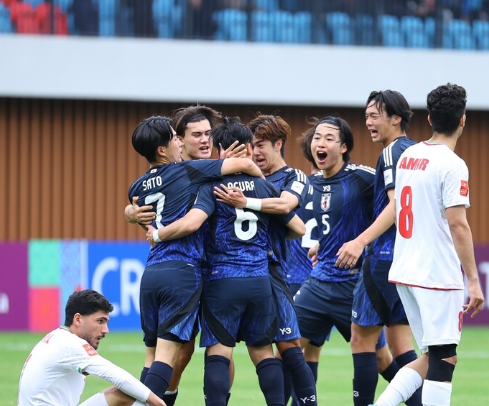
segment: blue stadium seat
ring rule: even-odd
[[[354,21],[355,29],[355,44],[360,45],[367,45],[369,46],[374,45],[374,24],[373,17],[369,15],[363,14],[358,14],[355,18],[355,23]]]
[[[424,24],[421,18],[413,16],[405,16],[401,18],[401,29],[405,42],[405,47],[422,48],[428,48],[429,44],[428,37],[426,33]]]
[[[33,8],[37,7],[38,5],[45,2],[45,0],[24,0],[25,3],[29,3],[31,4]]]
[[[174,38],[177,32],[182,25],[182,20],[183,12],[182,8],[179,4],[175,4],[174,0],[153,0],[153,6],[152,4],[154,25],[159,38]]]
[[[271,12],[275,12],[279,10],[279,1],[277,0],[254,0],[253,2],[256,9],[260,11]]]
[[[428,17],[430,18],[426,18],[424,23],[425,27],[425,31],[427,38],[428,42],[428,46],[429,48],[433,48],[435,39],[436,23],[434,18]]]
[[[443,38],[443,48],[450,49],[471,50],[475,48],[474,41],[470,24],[466,21],[457,19],[452,19],[449,23],[445,25],[444,29]]]
[[[73,0],[54,0],[53,2],[55,6],[59,6],[64,13],[66,13],[70,11],[70,8],[73,2]],[[45,2],[43,1],[37,1],[38,4],[41,3]],[[29,2],[33,3],[33,0],[29,0]]]
[[[392,47],[404,47],[403,39],[401,33],[400,24],[398,18],[394,16],[390,15],[380,15],[378,18],[378,25],[381,35],[382,40],[381,42],[383,46]]]
[[[487,21],[477,20],[473,22],[472,31],[475,42],[476,48],[480,50],[489,50],[489,22]]]
[[[304,44],[309,44],[312,40],[312,30],[311,32],[312,24],[312,15],[308,12],[297,12],[294,16],[294,21],[296,36],[296,42]]]
[[[99,36],[116,36],[116,15],[119,9],[119,0],[95,0],[95,3],[98,3],[99,13]]]
[[[272,25],[272,20],[271,13],[263,11],[253,11],[251,16],[252,20],[251,25],[251,40],[258,42],[274,42],[274,28]]]
[[[297,37],[295,28],[294,19],[292,13],[285,11],[278,11],[272,14],[275,32],[275,42],[288,43],[297,42]]]
[[[246,41],[247,37],[247,14],[243,11],[232,9],[224,9],[213,13],[213,19],[217,22],[218,26],[217,32],[215,34],[215,40],[241,41]]]
[[[331,43],[337,45],[353,45],[353,28],[350,16],[346,13],[340,12],[333,12],[326,15],[326,23],[329,34],[331,39]]]
[[[12,26],[10,18],[10,9],[6,7],[5,7],[3,3],[0,3],[0,33],[11,33],[12,31]]]

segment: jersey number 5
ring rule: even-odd
[[[412,190],[410,186],[406,186],[401,190],[400,202],[401,208],[399,212],[398,225],[398,230],[402,237],[409,239],[412,237],[413,229],[413,224],[412,199]]]

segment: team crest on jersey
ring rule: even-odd
[[[89,356],[94,356],[98,354],[96,350],[89,344],[83,344],[83,347]]]
[[[321,201],[321,209],[324,211],[328,211],[330,207],[331,195],[331,193],[325,193],[327,194],[322,194]]]

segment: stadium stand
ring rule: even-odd
[[[160,38],[199,39],[226,41],[238,41],[292,43],[313,43],[340,46],[352,45],[418,48],[437,48],[485,51],[489,49],[489,0],[430,1],[431,9],[422,1],[391,2],[383,1],[334,1],[322,2],[311,0],[206,0],[206,13],[200,13],[195,4],[185,0],[153,0],[148,21],[154,25],[147,30],[139,29],[143,20],[138,19],[130,0],[83,0],[84,7],[91,7],[92,12],[77,13],[76,0],[0,0],[0,33],[24,33],[115,36],[156,36]],[[83,19],[89,19],[92,25],[83,24]],[[55,6],[53,13],[50,8],[51,3]],[[54,25],[49,21],[54,17]],[[97,23],[97,29],[92,28]]]

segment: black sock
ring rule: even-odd
[[[407,352],[396,357],[395,359],[400,369],[404,366],[417,359],[417,354],[413,349]],[[422,405],[421,401],[422,387],[418,388],[408,400],[406,400],[405,404],[411,406],[420,406]]]
[[[378,372],[377,357],[375,352],[366,352],[360,353],[352,354],[353,358],[354,371],[353,384],[353,402],[355,406],[361,406],[373,404],[375,396],[375,392],[378,380]]]
[[[291,373],[289,369],[285,368],[283,369],[284,383],[284,392],[285,404],[287,404],[293,392],[293,381]]]
[[[154,361],[148,371],[145,379],[144,384],[154,393],[161,398],[163,398],[164,394],[168,387],[174,369],[167,364],[159,361]]]
[[[178,395],[178,388],[173,392],[175,393],[170,393],[166,392],[163,397],[163,399],[167,406],[174,406],[176,399]]]
[[[145,379],[149,370],[149,368],[145,367],[144,367],[141,372],[140,379],[140,380],[143,384],[145,381]]]
[[[298,347],[293,347],[286,350],[281,356],[284,369],[288,369],[292,376],[294,392],[301,405],[306,406],[316,406],[317,404],[315,381],[313,373],[311,369],[305,361],[302,349]]]
[[[229,391],[226,397],[226,406],[228,405],[231,395],[231,391],[230,393]]]
[[[258,376],[259,384],[268,406],[278,406],[285,405],[284,394],[284,382],[282,365],[279,359],[273,358],[267,358],[260,362],[256,367],[256,372]]]
[[[204,391],[207,406],[226,406],[226,398],[230,388],[229,370],[230,360],[225,357],[218,355],[205,356],[204,385]]]
[[[307,362],[306,362],[309,367],[311,370],[314,378],[314,382],[316,383],[318,379],[318,362],[314,362],[311,361]]]
[[[380,374],[386,381],[390,382],[394,377],[399,370],[399,366],[394,358],[392,362],[384,371],[380,372]]]

